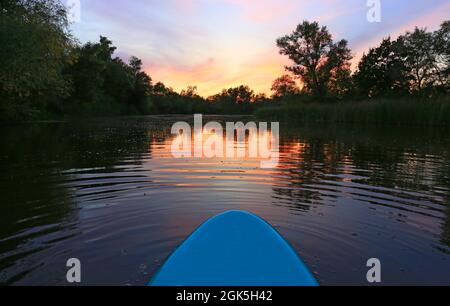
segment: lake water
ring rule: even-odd
[[[0,284],[29,285],[66,285],[66,261],[70,258],[80,258],[82,266],[82,282],[86,285],[144,285],[176,247],[205,220],[227,210],[238,209],[254,212],[269,221],[296,249],[323,285],[366,285],[367,259],[376,258],[381,260],[383,285],[426,284],[450,285],[450,134],[448,130],[437,130],[398,128],[307,127],[297,128],[281,124],[280,163],[276,169],[262,169],[254,159],[233,160],[200,158],[196,159],[174,159],[170,151],[173,137],[169,130],[175,121],[193,119],[189,117],[147,117],[95,120],[84,122],[39,123],[0,127]],[[235,117],[210,118],[225,121],[238,121]],[[253,118],[239,118],[248,121]]]

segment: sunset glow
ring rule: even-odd
[[[74,34],[79,37],[81,42],[96,41],[100,35],[108,36],[118,48],[117,55],[125,59],[134,54],[143,60],[146,72],[156,81],[161,81],[179,91],[190,85],[196,85],[203,96],[208,96],[216,93],[222,89],[243,84],[248,85],[257,92],[269,93],[272,81],[284,73],[284,66],[290,62],[278,53],[275,42],[278,37],[290,33],[298,23],[304,20],[316,21],[328,26],[336,39],[344,38],[348,40],[357,61],[365,50],[375,45],[384,37],[392,33],[397,35],[416,26],[434,29],[447,17],[450,10],[450,3],[445,0],[409,0],[382,1],[382,23],[369,23],[366,18],[367,8],[365,0],[320,0],[316,1],[296,0],[154,0],[147,1],[141,0],[130,1],[116,0],[98,1],[81,1],[81,20],[72,26]]]

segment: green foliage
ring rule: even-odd
[[[46,103],[67,95],[71,84],[61,73],[64,66],[71,63],[73,59],[70,51],[73,44],[69,31],[64,7],[57,0],[3,0],[0,5],[0,96],[1,100],[0,107],[0,118],[21,118],[29,116],[46,107]]]
[[[326,27],[320,27],[317,22],[304,22],[298,25],[294,32],[277,40],[280,53],[288,56],[294,64],[286,69],[298,76],[303,86],[301,91],[292,76],[285,75],[275,80],[272,87],[273,95],[269,100],[264,94],[257,94],[247,86],[243,85],[227,89],[206,99],[199,95],[194,85],[178,93],[160,82],[153,84],[152,79],[144,70],[142,60],[132,56],[128,62],[114,56],[116,48],[108,38],[101,36],[99,42],[91,42],[81,45],[72,37],[68,27],[67,12],[59,0],[2,0],[0,6],[0,120],[17,120],[75,116],[104,116],[154,114],[250,114],[254,112],[264,116],[272,115],[304,121],[360,121],[378,123],[384,120],[402,122],[415,121],[427,124],[444,124],[450,122],[448,101],[431,103],[427,99],[448,95],[450,83],[450,21],[444,22],[438,31],[432,32],[417,28],[412,32],[407,32],[394,41],[388,38],[364,55],[355,74],[351,73],[349,61],[353,57],[345,39],[335,42]],[[424,98],[420,103],[404,99],[395,104],[390,100],[364,101],[370,98],[402,98],[414,96]],[[359,103],[342,102],[361,99]]]
[[[63,104],[60,110],[60,114],[77,115],[85,114],[92,115],[123,115],[150,114],[152,111],[152,105],[150,99],[151,83],[151,79],[146,73],[142,71],[142,61],[135,57],[131,57],[128,64],[124,62],[119,58],[114,58],[113,55],[116,49],[106,37],[100,37],[99,43],[88,43],[83,46],[76,48],[77,60],[73,65],[68,66],[65,72],[72,80],[73,88],[73,93]]]
[[[88,43],[82,46],[77,45],[68,30],[67,13],[63,5],[58,0],[26,0],[16,1],[8,0],[1,3],[0,14],[2,14],[0,32],[1,43],[0,52],[0,119],[5,120],[40,118],[48,116],[115,115],[138,114],[151,114],[154,110],[150,99],[151,79],[142,69],[142,61],[132,56],[128,64],[113,56],[116,49],[106,37],[101,37],[99,43]]]

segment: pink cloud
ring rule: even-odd
[[[263,22],[270,21],[281,18],[286,15],[299,8],[302,3],[301,1],[287,1],[283,0],[279,1],[265,0],[222,0],[225,2],[233,5],[239,7],[245,17],[249,20],[255,22]]]

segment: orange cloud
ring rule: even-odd
[[[265,53],[255,57],[253,60],[247,60],[240,64],[231,64],[230,59],[224,58],[218,60],[211,58],[195,65],[184,67],[154,65],[146,68],[146,71],[156,80],[161,81],[168,85],[173,87],[175,91],[180,91],[189,85],[193,85],[197,86],[200,94],[206,97],[220,92],[222,89],[246,84],[258,93],[263,93],[270,94],[270,88],[273,80],[284,73],[284,67],[288,62],[287,58],[278,55],[276,49],[273,52]]]
[[[350,6],[350,1],[324,0],[315,4],[309,1],[271,0],[173,0],[184,21],[171,19],[170,27],[159,27],[163,30],[157,38],[165,38],[158,47],[151,50],[156,56],[146,69],[155,81],[161,81],[179,91],[190,85],[197,86],[201,95],[206,96],[215,94],[226,88],[246,84],[256,91],[270,94],[270,88],[273,80],[285,73],[284,66],[291,63],[287,58],[279,54],[274,42],[278,35],[292,31],[297,23],[305,19],[318,20],[321,24],[328,25],[335,39],[349,38],[354,53],[353,68],[357,64],[363,53],[371,47],[378,45],[383,36],[390,35],[394,37],[416,26],[437,26],[440,21],[445,19],[450,8],[449,2],[429,13],[396,27],[392,30],[392,23],[401,24],[401,21],[391,19],[380,25],[377,34],[369,31],[374,27],[365,21],[366,11],[365,2]],[[217,6],[202,18],[194,18],[192,14],[201,14],[201,8],[225,3],[225,7]],[[357,31],[353,27],[353,18],[358,26]],[[367,37],[363,36],[365,30],[367,30]],[[352,39],[351,34],[357,37]]]

